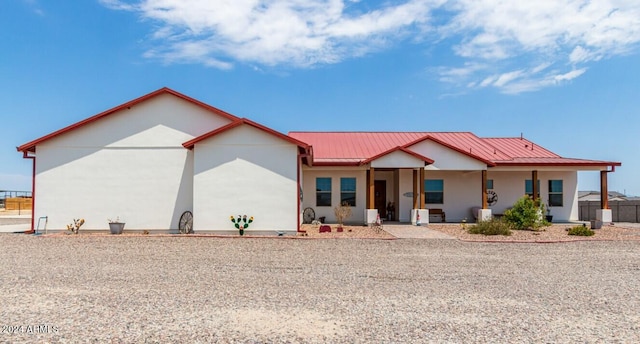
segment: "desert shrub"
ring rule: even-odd
[[[589,228],[583,225],[584,226],[575,226],[569,229],[568,231],[568,235],[583,236],[592,236],[596,233],[595,232]]]
[[[537,201],[535,201],[527,195],[517,200],[513,207],[505,212],[503,218],[504,220],[511,228],[520,230],[525,229],[531,229],[535,230],[546,225],[547,223],[542,215],[544,212],[544,206]]]
[[[476,224],[471,226],[467,231],[471,234],[496,235],[502,235],[507,236],[511,235],[511,231],[508,224],[499,219],[493,218],[491,220],[481,221]]]
[[[346,219],[347,219],[352,216],[352,211],[350,206],[348,202],[342,202],[342,204],[341,205],[334,208],[334,213],[336,217],[338,223],[341,228],[343,224]]]

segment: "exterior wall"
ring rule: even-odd
[[[413,207],[413,169],[404,169],[399,171],[399,199],[396,203],[396,210],[398,213],[398,220],[401,222],[411,222],[411,211]]]
[[[409,147],[409,149],[423,156],[428,157],[434,160],[434,163],[426,167],[427,170],[453,170],[460,171],[469,170],[469,171],[486,169],[486,164],[461,153],[432,141],[426,140]]]
[[[364,219],[364,214],[366,195],[366,171],[357,169],[350,170],[344,169],[312,168],[304,170],[305,181],[303,187],[305,191],[304,208],[309,207],[314,209],[316,217],[325,216],[327,222],[335,222],[333,210],[340,200],[340,187],[339,182],[341,177],[357,177],[357,206],[353,208],[353,214],[348,222],[361,223]],[[425,179],[444,179],[444,204],[426,204],[426,208],[443,209],[446,213],[447,222],[459,222],[465,219],[471,223],[474,219],[472,208],[481,206],[482,199],[481,190],[481,171],[426,171]],[[563,207],[550,207],[550,214],[554,216],[554,221],[574,221],[578,219],[577,204],[577,173],[572,171],[541,171],[537,174],[540,181],[540,194],[544,204],[548,203],[548,179],[563,179]],[[410,222],[410,212],[413,206],[413,175],[411,169],[402,169],[397,172],[399,180],[395,181],[396,171],[375,171],[375,180],[387,180],[387,201],[395,201],[399,222]],[[494,190],[498,195],[498,202],[490,207],[493,214],[501,214],[525,194],[525,180],[531,179],[531,172],[519,171],[488,171],[488,178],[494,181]],[[315,181],[316,177],[332,177],[332,207],[316,207],[315,202]]]
[[[356,178],[356,206],[352,208],[352,216],[345,222],[359,224],[364,222],[364,211],[366,207],[366,194],[367,190],[366,177],[366,171],[365,167],[337,169],[339,168],[331,168],[314,167],[303,169],[304,180],[303,184],[304,197],[302,209],[310,207],[314,210],[317,219],[322,216],[326,217],[325,222],[330,223],[335,223],[334,207],[340,203],[340,177],[346,177]],[[386,180],[386,187],[387,203],[391,201],[395,202],[398,221],[403,222],[409,222],[413,204],[413,174],[412,169],[402,169],[395,171],[375,171],[374,180]],[[332,205],[328,207],[316,207],[315,181],[319,177],[327,177],[332,178]]]
[[[424,161],[421,160],[404,152],[400,151],[396,151],[379,158],[371,162],[371,167],[378,168],[378,167],[387,168],[399,168],[416,167],[420,167],[424,166]]]
[[[108,229],[107,219],[118,217],[126,223],[125,229],[144,230],[177,230],[180,214],[192,208],[193,153],[183,148],[182,143],[229,122],[226,118],[220,117],[184,100],[167,94],[158,96],[52,139],[36,147],[36,173],[35,218],[48,215],[48,230],[64,229],[75,218],[85,218],[83,229]]]
[[[447,222],[458,222],[464,219],[471,222],[474,218],[472,208],[481,206],[482,199],[481,190],[481,171],[466,172],[452,171],[426,171],[425,179],[444,179],[444,204],[426,204],[426,208],[434,208],[443,209],[446,213]],[[537,173],[540,181],[540,198],[546,205],[548,198],[548,180],[563,179],[563,207],[550,207],[550,214],[554,216],[554,221],[573,221],[578,219],[577,206],[577,172],[561,172],[545,171]],[[525,194],[525,180],[531,179],[531,172],[518,171],[506,172],[494,172],[489,170],[487,179],[493,179],[494,189],[498,196],[497,203],[489,207],[494,215],[503,213]]]
[[[196,144],[194,149],[195,155],[194,182],[194,231],[237,231],[228,217],[240,215],[254,216],[254,221],[245,232],[249,234],[253,231],[298,231],[298,214],[299,190],[297,178],[298,170],[298,159],[297,146],[248,125],[244,125],[222,133]]]
[[[550,211],[550,215],[553,215],[553,221],[578,221],[577,172],[573,171],[538,171],[538,178],[540,181],[540,199],[544,204],[548,204],[548,180],[563,180],[563,207],[549,207]],[[525,180],[530,179],[532,175],[530,171],[493,171],[489,169],[487,178],[494,180],[494,190],[498,195],[498,202],[491,207],[493,214],[500,214],[513,205],[518,198],[524,196],[525,192]],[[477,183],[481,183],[479,174]],[[480,185],[476,188],[480,191]]]
[[[472,208],[481,206],[481,171],[468,172],[454,171],[426,171],[425,175],[425,179],[442,179],[444,184],[444,191],[443,204],[425,204],[426,209],[442,209],[446,214],[446,218],[447,222],[459,222],[464,219],[470,222],[473,222]]]
[[[364,221],[364,211],[366,207],[366,194],[367,190],[366,177],[366,170],[363,168],[338,169],[334,168],[312,167],[314,168],[303,168],[303,190],[304,194],[302,210],[308,207],[314,209],[316,220],[320,217],[326,217],[325,222],[334,224],[336,220],[334,212],[334,208],[340,204],[340,178],[345,177],[356,178],[356,206],[352,208],[352,216],[344,222],[362,224]],[[316,206],[316,178],[323,177],[332,178],[332,197],[331,206]],[[376,172],[376,180],[379,173]]]

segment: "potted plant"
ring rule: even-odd
[[[546,221],[550,223],[552,222],[553,217],[554,216],[550,214],[550,210],[547,206],[546,211],[547,215],[545,217]]]
[[[110,229],[111,234],[122,234],[125,224],[125,223],[120,221],[119,217],[118,218],[117,216],[115,220],[111,219],[108,219],[108,221]]]

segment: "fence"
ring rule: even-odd
[[[0,190],[0,208],[6,208],[6,210],[31,210],[31,201],[32,195],[31,191],[22,191],[4,190]]]
[[[613,222],[631,222],[640,223],[640,201],[609,201],[609,207],[612,212],[612,218]],[[596,209],[601,209],[600,201],[579,201],[579,220],[586,221],[595,220]]]
[[[6,197],[4,206],[6,210],[16,210],[20,211],[27,210],[31,210],[32,208],[32,198],[25,198],[19,197],[21,198],[7,198]]]

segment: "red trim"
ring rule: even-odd
[[[424,141],[426,140],[430,140],[441,145],[465,155],[482,162],[492,167],[497,165],[493,162],[485,159],[475,155],[457,147],[447,143],[434,137],[430,135],[427,135],[423,137],[406,144],[402,147],[408,149],[409,147]]]
[[[322,162],[314,161],[313,164],[315,166],[361,166],[361,162],[360,161],[354,162]]]
[[[588,166],[592,167],[601,166],[610,166],[613,168],[616,166],[621,166],[621,162],[540,162],[536,163],[518,162],[496,162],[494,166],[575,166],[573,167]]]
[[[35,152],[36,146],[45,141],[93,122],[107,116],[124,109],[128,109],[133,106],[152,98],[162,94],[170,94],[187,101],[226,118],[233,120],[238,120],[238,117],[182,94],[166,87],[165,87],[158,90],[120,105],[71,125],[32,141],[17,147],[17,151],[28,151]]]
[[[245,118],[241,118],[231,123],[209,132],[204,134],[182,144],[184,147],[190,150],[194,148],[195,144],[199,142],[229,130],[244,124],[249,125],[260,130],[296,145],[304,150],[305,153],[310,151],[310,146],[303,142],[269,128]]]
[[[363,165],[369,163],[382,157],[397,151],[401,151],[407,154],[417,158],[427,163],[428,164],[433,164],[434,160],[431,159],[410,150],[404,147],[399,146],[397,147],[396,147],[381,153],[373,157],[367,159],[361,162],[360,165]]]
[[[302,190],[301,179],[301,166],[302,154],[299,153],[297,159],[297,185],[298,187],[296,191],[297,216],[297,222],[296,224],[297,232],[306,232],[301,229],[301,220],[300,216],[301,204],[302,201],[300,197],[301,195]]]

